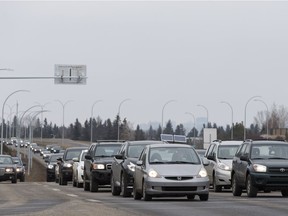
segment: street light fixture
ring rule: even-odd
[[[102,102],[102,100],[98,100],[94,102],[91,109],[91,135],[90,133],[91,140],[91,144],[93,141],[93,122],[92,124],[93,117],[93,113],[94,105],[100,102]]]
[[[194,121],[194,126],[192,130],[193,130],[193,143],[194,145],[195,137],[195,128],[196,130],[195,125],[195,116],[190,112],[185,112],[185,114],[188,114],[192,116]]]
[[[269,127],[268,122],[269,119],[268,118],[269,110],[267,105],[263,100],[259,99],[254,99],[254,101],[258,101],[264,104],[266,108],[267,111],[266,116],[266,120],[267,134],[267,140],[269,136],[269,132],[268,125]]]
[[[125,102],[132,99],[127,98],[123,100],[122,100],[119,105],[118,110],[118,115],[117,113],[118,117],[117,126],[118,126],[117,131],[117,139],[119,142],[120,130],[120,123],[119,125],[120,117],[120,111],[121,105]]]
[[[69,100],[64,103],[63,102],[59,100],[55,100],[55,101],[60,103],[61,104],[63,109],[62,118],[62,147],[64,143],[64,119],[65,111],[65,107],[67,103],[72,102],[72,100]]]
[[[162,115],[161,128],[161,134],[163,133],[163,129],[164,125],[163,127],[163,122],[164,116],[163,118],[164,114],[164,109],[166,106],[167,105],[172,102],[175,102],[177,100],[170,100],[166,102],[163,106],[162,111]]]
[[[10,96],[11,96],[19,92],[30,92],[27,90],[18,90],[13,92],[9,95],[8,95],[3,104],[2,109],[2,119],[1,134],[1,154],[3,154],[3,137],[4,121],[4,111],[5,105]]]
[[[231,111],[231,140],[233,140],[233,129],[234,125],[232,124],[234,124],[233,119],[233,109],[231,105],[227,102],[226,101],[222,101],[220,102],[226,104],[230,107]]]
[[[207,118],[207,123],[206,127],[208,128],[208,124],[209,120],[208,122],[209,115],[208,110],[204,105],[198,104],[197,106],[204,108],[206,110]]]
[[[262,96],[254,96],[250,98],[249,98],[247,102],[246,103],[244,111],[244,140],[246,140],[246,112],[248,103],[252,100],[256,98],[261,97]]]

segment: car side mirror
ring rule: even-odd
[[[215,160],[215,156],[213,155],[209,155],[208,154],[207,159],[211,160]]]
[[[90,160],[93,158],[88,154],[86,154],[85,157],[85,159]]]
[[[71,161],[75,162],[79,162],[78,158],[76,157],[71,159],[73,160]]]
[[[137,161],[136,164],[138,166],[142,166],[143,165],[143,161]]]
[[[204,166],[208,166],[210,162],[209,161],[208,159],[204,158],[202,158],[202,162]]]
[[[122,154],[117,154],[116,153],[115,158],[119,160],[123,160],[123,158],[124,158]]]
[[[247,161],[248,161],[248,156],[246,155],[241,155],[240,158],[240,160]]]

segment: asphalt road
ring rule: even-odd
[[[164,215],[162,216],[197,216],[212,216],[232,216],[241,216],[245,215],[254,216],[269,216],[273,215],[282,216],[287,215],[288,211],[287,198],[283,198],[280,193],[276,192],[268,193],[259,193],[259,196],[255,198],[248,198],[245,193],[240,197],[233,197],[231,191],[219,193],[210,192],[210,196],[208,201],[201,201],[196,197],[194,201],[189,201],[185,198],[156,198],[148,202],[141,200],[136,201],[132,198],[125,198],[112,196],[110,189],[103,189],[99,192],[93,193],[83,190],[83,188],[75,188],[70,184],[67,186],[61,186],[53,182],[18,182],[16,185],[9,182],[0,182],[0,215],[44,215],[62,215],[84,215],[125,216],[139,215],[154,216]]]

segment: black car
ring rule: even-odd
[[[17,178],[16,165],[16,161],[15,163],[10,155],[0,155],[0,181],[6,181],[10,180],[12,184],[13,183],[17,183]]]
[[[47,182],[54,181],[55,181],[55,167],[57,163],[59,158],[63,156],[63,153],[58,153],[56,154],[51,154],[45,159],[46,165],[46,178]]]
[[[67,181],[72,181],[73,168],[72,170],[72,168],[73,158],[77,157],[81,154],[82,150],[84,150],[88,148],[86,147],[70,147],[65,150],[63,157],[59,157],[58,160],[57,164],[59,169],[59,185],[67,185]]]
[[[117,155],[115,155],[114,160],[112,164],[111,177],[111,189],[112,195],[118,195],[122,194],[123,197],[130,197],[133,190],[133,179],[134,181],[133,175],[135,170],[135,166],[138,159],[141,153],[147,144],[165,143],[161,141],[156,141],[144,140],[142,141],[130,141],[126,142],[122,145],[121,149]]]
[[[238,149],[233,159],[231,176],[232,182],[232,191],[234,196],[241,196],[243,189],[246,189],[247,195],[249,197],[253,197],[257,196],[258,191],[270,192],[271,191],[281,191],[283,197],[288,197],[288,142],[263,140],[255,141],[250,140],[244,142]]]
[[[98,142],[96,143],[92,143],[89,148],[87,153],[85,156],[83,176],[84,188],[85,191],[97,192],[100,185],[110,185],[111,167],[113,161],[113,157],[117,154],[120,149],[123,142]]]
[[[25,165],[19,157],[12,157],[13,160],[16,165],[17,179],[21,180],[20,181],[20,182],[24,182],[25,180]]]

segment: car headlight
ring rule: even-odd
[[[22,168],[21,167],[17,167],[16,170],[16,172],[21,172],[22,170]]]
[[[202,167],[199,172],[197,176],[198,178],[202,178],[207,177],[207,173],[206,169]]]
[[[13,172],[13,168],[6,168],[5,171],[7,173],[9,173]]]
[[[135,164],[131,162],[128,162],[130,163],[126,166],[128,167],[130,171],[134,172],[135,170]]]
[[[267,171],[267,167],[263,165],[257,164],[253,164],[253,168],[255,171],[256,172],[266,172]]]
[[[64,163],[63,167],[67,167],[68,168],[72,167],[72,164],[68,163]]]
[[[232,169],[227,165],[223,163],[219,163],[218,166],[218,168],[224,170],[228,171]]]
[[[48,165],[48,169],[53,169],[54,166],[50,164]]]
[[[93,164],[93,169],[97,169],[104,170],[105,169],[105,165],[103,164]]]
[[[160,178],[160,176],[154,169],[150,169],[148,173],[148,176],[154,178]]]

